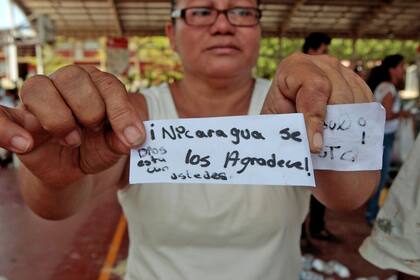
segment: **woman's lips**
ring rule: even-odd
[[[240,49],[233,45],[218,45],[207,48],[207,50],[213,53],[218,54],[230,54],[240,51],[238,50]]]

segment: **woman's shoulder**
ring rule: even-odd
[[[386,94],[390,92],[394,95],[397,91],[395,87],[392,83],[388,81],[384,81],[379,84],[376,89],[375,92],[385,93]]]

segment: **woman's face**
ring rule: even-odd
[[[256,63],[259,53],[259,44],[261,33],[261,29],[260,25],[249,27],[238,27],[230,24],[225,14],[220,13],[212,26],[191,26],[186,24],[183,19],[177,18],[175,24],[169,23],[166,30],[172,46],[178,53],[182,61],[185,72],[205,75],[212,78],[224,77],[225,78],[239,74],[250,75],[252,69]],[[207,7],[222,10],[235,7],[257,7],[257,0],[177,0],[176,10],[191,7]]]
[[[390,73],[392,78],[396,81],[400,83],[405,81],[405,71],[406,73],[405,67],[405,63],[406,62],[402,61],[394,68],[390,68]]]

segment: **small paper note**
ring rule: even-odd
[[[324,124],[324,130],[323,134],[324,146],[322,152],[318,155],[312,155],[313,164],[315,169],[324,170],[349,171],[374,170],[378,170],[382,168],[382,161],[385,115],[385,110],[380,103],[365,103],[361,104],[344,104],[327,106],[327,115]]]
[[[154,183],[158,182],[189,183],[240,184],[290,185],[309,186],[314,186],[314,177],[304,121],[302,114],[285,114],[281,115],[269,115],[247,116],[149,121],[145,122],[145,126],[148,137],[142,148],[131,151],[130,174],[130,183]]]
[[[147,137],[145,144],[139,149],[131,150],[130,169],[130,183],[200,183],[223,184],[248,184],[310,186],[315,186],[313,168],[348,171],[381,169],[382,149],[385,115],[383,107],[377,103],[364,103],[366,104],[333,105],[327,106],[327,115],[324,124],[324,148],[319,155],[310,154],[306,130],[302,114],[289,114],[166,120],[145,121]]]

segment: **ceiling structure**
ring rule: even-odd
[[[261,0],[261,9],[263,10],[262,27],[264,36],[289,37],[303,37],[313,31],[322,31],[334,37],[357,38],[375,38],[420,39],[420,0],[295,0]],[[25,13],[32,18],[42,14],[48,16],[54,24],[56,35],[60,35],[76,37],[92,37],[106,35],[112,36],[153,35],[159,35],[164,33],[164,25],[168,19],[170,11],[170,0],[151,0],[147,1],[125,0],[13,0]]]

